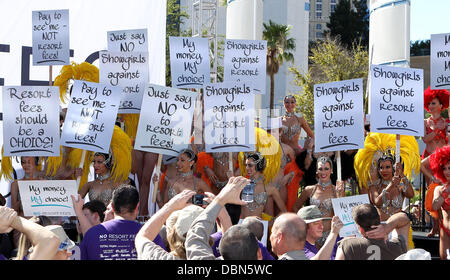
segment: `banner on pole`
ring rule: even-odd
[[[140,113],[142,98],[145,87],[149,80],[148,52],[119,52],[101,51],[99,61],[100,83],[113,87],[117,87],[122,91],[121,100],[118,111],[120,113],[132,113],[136,114]]]
[[[445,34],[432,34],[431,36],[430,59],[431,57],[430,66],[430,85],[431,89],[450,89],[450,33]]]
[[[255,135],[254,122],[255,118],[254,101],[254,96],[250,82],[233,82],[209,84],[204,87],[204,139],[206,152],[234,152],[255,151]]]
[[[187,37],[169,37],[171,74],[172,87],[177,88],[202,88],[204,84],[210,83],[210,63],[209,54],[208,39],[197,37],[193,38]]]
[[[416,69],[375,65],[371,65],[370,70],[371,80],[370,85],[371,109],[370,126],[371,132],[417,136],[424,136],[423,111],[424,106],[423,89],[423,69]]]
[[[32,11],[32,36],[33,42],[32,47],[33,61],[33,65],[66,65],[70,64],[70,48],[69,41],[70,43],[69,20],[69,10],[49,10],[45,11]]]
[[[195,104],[196,92],[167,87],[152,84],[148,84],[142,102],[142,108],[139,120],[135,144],[134,149],[173,156],[178,156],[179,151],[189,146],[190,142],[193,112]]]
[[[108,153],[116,119],[121,93],[119,88],[97,83],[75,80],[67,111],[65,122],[63,128],[61,139],[62,146],[66,146],[95,152]]]
[[[266,82],[267,43],[265,40],[233,40],[229,39],[225,40],[224,61],[224,81],[227,82],[235,81],[246,82],[252,82],[252,91],[256,94],[265,94]]]
[[[340,81],[314,85],[314,113],[315,133],[325,137],[315,137],[315,152],[321,152],[335,151],[364,148],[364,124],[363,101],[363,84],[362,79],[354,79],[352,80]]]
[[[58,87],[48,86],[5,86],[3,89],[3,95],[2,99],[3,107],[3,132],[4,156],[59,156],[60,152],[60,134],[59,111],[59,91]]]

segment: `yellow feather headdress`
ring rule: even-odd
[[[3,177],[7,180],[13,180],[13,177],[11,176],[13,173],[13,168],[12,164],[11,157],[7,156],[6,158],[3,154],[3,147],[2,145],[1,154],[2,156],[1,163],[0,178]]]
[[[261,128],[255,127],[256,151],[262,154],[267,162],[266,166],[263,172],[265,179],[265,183],[271,182],[273,178],[275,178],[279,171],[281,160],[281,147],[277,139],[273,136]],[[247,172],[245,167],[245,163],[246,157],[244,152],[240,152],[238,157],[239,161],[239,164],[242,176],[247,176]]]
[[[376,133],[369,133],[365,140],[364,147],[363,149],[359,149],[354,159],[354,167],[360,186],[363,187],[368,188],[368,182],[370,179],[370,171],[372,167],[376,167],[378,159],[384,154],[390,153],[395,159],[396,139],[396,135],[392,134]],[[412,174],[419,174],[421,161],[419,151],[419,147],[416,139],[412,136],[400,135],[400,154],[402,162],[404,165],[404,173],[407,178],[411,180]]]
[[[4,156],[3,151],[4,153],[3,147],[2,145],[1,152],[1,157],[2,155],[1,161],[0,178],[2,177],[6,179],[7,180],[11,181],[15,178],[12,177],[13,171],[13,167],[12,163],[11,156]],[[44,157],[39,157],[38,165],[37,166],[37,170],[41,171],[43,167],[43,165]],[[19,157],[21,156],[17,157],[15,158],[21,158]]]
[[[127,179],[131,170],[131,161],[132,163],[131,153],[132,149],[130,137],[118,126],[114,126],[113,134],[111,140],[110,149],[110,153],[112,156],[112,162],[111,177],[113,182],[121,182]],[[83,173],[81,178],[79,187],[81,188],[87,181],[91,162],[95,153],[87,150],[83,164]],[[67,164],[73,168],[78,168],[81,162],[83,150],[79,149],[72,149],[69,154]]]
[[[135,139],[136,138],[137,130],[140,114],[119,114],[119,117],[123,120],[125,128],[125,131],[127,134],[131,139]]]
[[[54,81],[54,86],[59,86],[60,95],[60,99],[62,103],[66,103],[67,97],[67,91],[69,83],[69,80],[73,79],[74,80],[81,80],[98,83],[99,81],[99,69],[95,66],[87,62],[83,62],[80,64],[73,62],[69,65],[66,65],[61,68],[60,74],[56,77]]]

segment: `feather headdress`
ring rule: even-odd
[[[378,159],[384,155],[390,154],[395,160],[396,139],[396,135],[392,134],[376,133],[369,133],[365,140],[364,148],[359,150],[355,156],[354,161],[354,167],[360,186],[363,187],[368,188],[368,182],[370,179],[370,172],[371,168],[376,168]],[[400,135],[400,154],[402,162],[404,165],[404,175],[410,180],[413,174],[418,174],[420,167],[421,162],[419,152],[419,147],[416,139],[412,136]]]
[[[255,127],[256,151],[263,155],[266,160],[266,166],[263,172],[265,179],[265,183],[269,183],[274,178],[275,178],[279,171],[281,159],[281,147],[277,139],[273,136],[262,129]],[[238,158],[242,176],[247,176],[247,172],[245,166],[246,154],[240,151]]]
[[[99,69],[95,66],[87,62],[83,62],[80,64],[73,62],[69,65],[63,66],[61,70],[59,75],[55,78],[54,82],[54,86],[58,86],[60,93],[60,99],[62,103],[66,103],[67,97],[67,91],[69,84],[69,80],[81,80],[98,83],[99,81]]]
[[[112,167],[110,171],[112,181],[117,182],[125,181],[128,177],[131,170],[131,150],[132,152],[131,140],[127,134],[118,126],[114,126],[114,129],[109,150],[112,157]],[[79,187],[81,188],[87,181],[90,167],[95,152],[87,151],[85,157],[83,164],[83,173],[81,178]],[[73,168],[77,168],[80,166],[83,150],[77,149],[73,149],[69,152],[67,164]]]

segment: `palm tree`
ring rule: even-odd
[[[274,75],[278,72],[280,67],[285,61],[290,62],[288,61],[294,62],[294,56],[291,51],[295,50],[295,38],[288,38],[292,26],[288,25],[278,24],[273,22],[269,19],[269,24],[263,23],[264,30],[263,33],[263,39],[267,41],[267,66],[266,64],[267,73],[270,77],[270,110],[274,109]]]

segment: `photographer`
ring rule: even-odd
[[[141,260],[178,260],[186,259],[185,241],[187,232],[195,218],[201,214],[204,210],[198,205],[204,205],[203,196],[196,195],[195,191],[185,189],[171,199],[145,223],[136,236],[135,241],[138,257]],[[153,242],[152,240],[157,236],[164,224],[166,224],[167,236],[170,252],[167,252]]]

